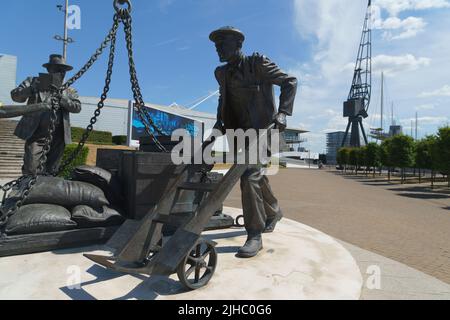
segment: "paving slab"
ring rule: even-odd
[[[361,300],[450,300],[450,285],[440,280],[404,264],[363,249],[343,241],[339,241],[352,255],[359,266],[363,279],[363,284]]]

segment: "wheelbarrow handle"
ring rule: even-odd
[[[203,151],[209,146],[214,143],[215,143],[216,139],[216,136],[213,134],[211,134],[205,141],[202,146],[202,148],[201,150]],[[270,134],[271,129],[272,130],[275,129],[276,125],[275,123],[271,123],[265,130],[268,132],[265,132]]]
[[[39,104],[21,105],[6,105],[0,106],[0,119],[9,118],[13,118],[33,113],[51,110],[51,108],[50,104],[46,103],[37,103]]]

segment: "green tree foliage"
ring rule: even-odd
[[[431,153],[436,155],[433,157],[433,161],[435,161],[435,167],[441,172],[446,175],[447,175],[449,187],[450,187],[450,127],[444,127],[440,128],[438,134],[436,138],[435,148],[432,148],[436,151]]]
[[[351,165],[356,173],[357,173],[359,162],[359,149],[357,148],[350,148],[349,151],[349,165]]]
[[[337,159],[337,160],[340,166],[344,166],[344,167],[346,171],[346,168],[349,163],[349,149],[347,148],[341,148],[338,150]]]
[[[434,168],[433,159],[432,154],[434,146],[436,142],[436,136],[427,136],[427,137],[417,142],[415,148],[415,164],[419,169],[419,183],[421,183],[422,176],[421,175],[421,169],[429,169],[433,170]]]
[[[436,140],[435,136],[427,136],[427,137],[417,142],[415,150],[416,150],[415,155],[415,163],[418,168],[425,169],[433,169],[432,152],[432,147]]]
[[[405,168],[413,166],[414,162],[414,141],[411,137],[404,135],[399,135],[391,138],[388,147],[388,151],[391,164],[395,167],[402,168],[402,184],[404,181],[404,170]]]
[[[376,167],[380,167],[380,147],[375,143],[369,143],[365,148],[365,154],[366,166],[370,168],[373,168],[373,175],[375,175]]]
[[[379,156],[382,167],[383,166],[388,168],[388,180],[390,181],[391,176],[391,172],[393,165],[391,159],[390,150],[391,138],[390,138],[383,141],[379,149]]]
[[[357,155],[358,157],[358,166],[363,167],[364,167],[364,171],[367,172],[367,167],[366,150],[367,152],[366,146],[359,148],[358,151]]]

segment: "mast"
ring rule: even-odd
[[[381,127],[381,133],[385,132],[384,131],[384,72],[382,72],[381,75],[381,124],[380,129]]]
[[[391,107],[391,123],[393,127],[395,125],[394,118],[394,102],[392,102]]]
[[[64,20],[64,32],[63,51],[63,56],[66,61],[67,61],[67,41],[68,33],[67,26],[68,12],[69,0],[67,0],[65,1]]]
[[[74,42],[73,38],[68,37],[68,29],[67,22],[68,18],[69,0],[65,0],[65,5],[64,9],[62,5],[58,5],[57,8],[64,13],[64,29],[63,38],[59,35],[55,35],[54,38],[55,40],[64,42],[63,43],[63,56],[67,62],[67,50],[68,44],[70,44]]]
[[[415,131],[415,139],[417,142],[418,138],[418,112],[416,112],[416,116]]]

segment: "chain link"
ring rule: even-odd
[[[115,37],[120,22],[120,18],[118,14],[115,14],[113,20],[113,26],[108,34],[101,44],[101,45],[91,57],[85,65],[71,78],[63,85],[62,89],[65,90],[71,86],[86,73],[97,60],[104,50],[108,45],[114,35]]]
[[[157,126],[146,109],[144,100],[141,91],[137,75],[134,59],[133,49],[132,32],[132,18],[128,13],[122,17],[123,21],[126,40],[128,53],[129,66],[130,80],[133,94],[135,102],[135,107],[139,118],[144,125],[146,132],[150,137],[160,151],[165,152],[169,152],[161,143],[157,138],[153,132],[151,128],[152,128],[160,135],[168,135],[163,132],[163,129]]]
[[[59,172],[60,172],[77,157],[89,135],[92,130],[97,118],[100,114],[100,110],[104,105],[104,101],[106,100],[112,73],[116,36],[120,23],[120,18],[118,14],[114,14],[114,19],[113,26],[109,33],[94,54],[82,68],[60,88],[56,89],[51,92],[51,108],[50,123],[44,144],[43,151],[39,161],[39,165],[36,172],[45,175],[50,175],[45,171],[45,167],[47,160],[47,156],[50,151],[57,120],[60,103],[64,91],[68,89],[71,85],[85,74],[98,59],[110,41],[111,45],[110,60],[108,66],[107,78],[105,84],[105,88],[102,95],[95,114],[76,150],[69,156],[70,162],[66,161]],[[23,176],[16,180],[12,181],[1,187],[4,192],[0,214],[0,230],[4,229],[10,217],[23,205],[37,181],[38,175],[36,174],[31,176]],[[27,179],[29,179],[17,200],[6,212],[3,211],[7,192],[16,186],[20,185]],[[55,176],[57,173],[53,173]]]
[[[110,33],[108,36],[110,43],[110,51],[106,76],[105,80],[105,84],[100,100],[97,105],[97,109],[95,110],[94,115],[90,120],[90,122],[82,136],[76,148],[63,163],[58,170],[54,172],[54,177],[62,172],[76,159],[83,148],[93,129],[98,120],[96,119],[101,115],[101,111],[105,105],[105,101],[109,92],[115,57],[116,41],[117,32],[120,24],[120,19],[117,13],[114,17],[114,23]]]
[[[42,153],[37,171],[41,175],[50,175],[46,170],[47,156],[51,148],[62,97],[64,92],[86,73],[97,60],[109,43],[110,49],[108,64],[104,88],[96,109],[77,147],[59,169],[51,173],[54,177],[66,169],[80,153],[85,144],[97,121],[105,104],[110,87],[114,64],[117,32],[121,21],[124,25],[124,29],[128,54],[130,79],[133,95],[135,102],[135,108],[140,119],[144,126],[147,133],[159,149],[164,152],[168,152],[166,148],[162,145],[151,129],[164,136],[163,130],[157,126],[146,109],[139,83],[133,56],[132,27],[132,19],[130,14],[131,6],[127,9],[122,9],[118,10],[114,17],[113,25],[110,31],[99,47],[84,66],[60,88],[54,89],[51,93],[51,108],[50,122]],[[0,209],[0,231],[2,231],[7,223],[9,218],[23,205],[37,181],[38,175],[33,175],[23,176],[0,187],[4,194]],[[28,179],[17,201],[9,208],[7,212],[3,212],[7,193],[17,186],[21,186]]]
[[[3,229],[6,224],[11,216],[16,213],[18,209],[22,206],[37,181],[38,175],[40,173],[44,173],[46,162],[47,164],[47,155],[50,150],[53,139],[53,134],[55,130],[58,112],[60,108],[59,104],[61,97],[61,93],[60,88],[56,90],[52,90],[51,95],[51,102],[52,108],[50,118],[50,123],[44,144],[43,151],[39,159],[39,163],[36,174],[32,175],[29,181],[27,182],[18,199],[7,211],[8,212],[3,212],[3,207],[0,213],[1,213],[0,224],[0,229]],[[3,203],[6,197],[6,193],[5,192]],[[24,180],[24,181],[26,177],[25,175]]]

